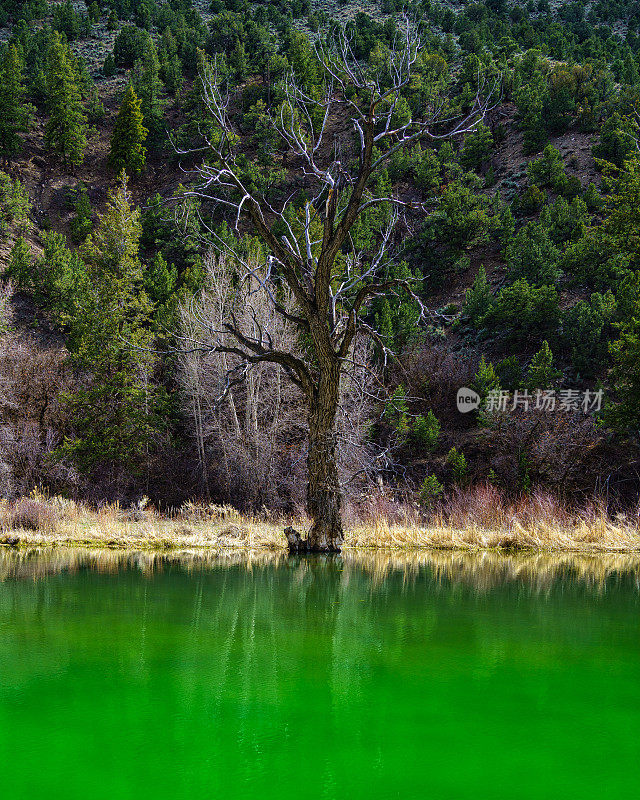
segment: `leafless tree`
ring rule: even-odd
[[[445,139],[472,131],[485,115],[488,103],[480,86],[472,111],[463,119],[447,118],[448,101],[443,97],[433,100],[420,119],[397,119],[403,91],[408,87],[421,46],[413,27],[406,23],[402,37],[390,51],[384,74],[373,72],[355,59],[346,31],[338,31],[331,47],[317,44],[316,52],[324,77],[322,96],[311,96],[292,75],[283,84],[285,99],[272,121],[299,166],[304,182],[314,196],[300,210],[295,193],[275,206],[264,196],[247,189],[238,157],[241,144],[230,117],[230,97],[223,92],[214,65],[201,76],[206,107],[218,130],[207,141],[208,156],[198,169],[199,181],[192,194],[230,212],[237,231],[241,218],[248,218],[253,231],[269,250],[264,271],[258,272],[238,247],[210,231],[216,246],[244,270],[236,278],[236,287],[257,284],[270,300],[270,324],[258,324],[249,307],[249,317],[231,314],[208,332],[210,350],[239,358],[245,365],[277,364],[301,391],[306,401],[309,440],[307,510],[313,524],[306,538],[289,528],[286,532],[290,549],[327,552],[339,550],[344,537],[341,516],[342,497],[336,454],[336,425],[342,376],[353,360],[353,348],[358,336],[369,336],[384,345],[365,314],[372,299],[386,293],[411,291],[406,281],[385,278],[398,222],[408,212],[421,210],[395,196],[375,196],[372,186],[391,154],[421,137]],[[350,233],[365,211],[378,207],[390,210],[374,253],[355,252]],[[295,348],[278,349],[272,330],[277,320],[291,324],[297,335]],[[339,146],[334,138],[337,124],[351,124],[352,138]],[[271,222],[279,218],[287,231],[281,238],[273,234]]]
[[[0,496],[10,496],[13,488],[12,473],[8,457],[13,441],[13,431],[7,420],[9,411],[16,407],[6,375],[0,369]],[[7,338],[6,334],[11,320],[11,308],[10,304],[12,293],[12,287],[11,282],[0,286],[0,357],[2,356],[7,344]]]
[[[254,270],[252,280],[235,289],[237,266],[227,257],[209,252],[204,261],[204,283],[198,294],[180,305],[180,335],[185,347],[179,349],[178,376],[193,439],[196,445],[202,493],[210,496],[210,475],[226,498],[253,508],[263,506],[288,506],[298,501],[303,477],[302,466],[306,452],[306,429],[303,396],[278,363],[260,362],[249,369],[245,359],[237,355],[215,350],[216,338],[209,335],[232,316],[255,336],[259,328],[269,328],[274,348],[301,355],[296,326],[285,318],[278,316],[272,320],[273,310],[269,295],[262,287],[264,260],[255,252],[248,256]],[[337,426],[337,458],[342,484],[356,491],[366,484],[375,465],[375,455],[367,441],[371,404],[370,397],[376,388],[371,379],[370,355],[364,341],[355,354],[360,369],[350,369],[342,384]],[[225,339],[230,346],[236,342],[229,331]],[[286,307],[292,308],[290,295],[282,298]]]
[[[295,460],[303,432],[301,424],[301,397],[278,363],[263,361],[249,369],[245,359],[235,353],[216,350],[220,343],[233,347],[237,342],[231,333],[210,335],[209,331],[218,331],[230,317],[255,339],[261,329],[268,328],[275,348],[292,352],[296,346],[296,333],[293,323],[282,317],[271,319],[273,312],[268,296],[260,289],[263,267],[254,254],[248,256],[255,274],[237,289],[234,285],[237,267],[229,258],[211,253],[205,258],[205,277],[202,291],[180,307],[180,331],[182,341],[196,346],[182,348],[179,357],[179,380],[187,405],[197,452],[203,492],[208,495],[211,464],[227,496],[241,498],[249,505],[274,504],[280,491],[279,483],[291,460]],[[282,298],[285,305],[290,306],[289,298]]]

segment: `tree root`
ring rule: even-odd
[[[340,552],[341,548],[339,544],[335,543],[324,542],[320,544],[310,541],[310,537],[305,538],[297,531],[293,527],[289,526],[283,530],[287,541],[288,549],[290,554],[311,553],[335,553]]]

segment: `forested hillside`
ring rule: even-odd
[[[358,220],[336,258],[341,281],[352,263],[373,263],[383,250],[387,293],[371,295],[358,311],[367,330],[376,331],[371,344],[357,343],[356,374],[343,381],[338,446],[342,482],[356,502],[372,494],[428,506],[460,487],[487,481],[514,495],[545,488],[572,502],[598,494],[622,506],[638,495],[640,415],[640,5],[634,0],[588,2],[375,2],[200,0],[113,0],[85,3],[0,0],[0,405],[0,495],[23,494],[35,487],[93,501],[134,501],[144,494],[164,508],[194,498],[230,502],[243,509],[295,509],[305,494],[306,406],[284,365],[263,362],[242,370],[238,357],[206,348],[238,285],[237,251],[259,277],[274,257],[253,224],[203,187],[202,177],[217,166],[212,154],[231,140],[243,186],[263,199],[270,231],[279,239],[300,234],[313,195],[311,175],[280,129],[292,115],[290,85],[319,107],[331,79],[318,56],[342,24],[360,73],[393,85],[394,53],[408,26],[421,41],[411,73],[388,117],[395,134],[381,138],[375,157],[385,158],[372,192],[390,202],[372,205]],[[336,114],[326,120],[334,155],[347,181],[357,167],[350,116]],[[270,312],[246,294],[232,308],[258,331],[267,326]],[[222,130],[208,100],[211,81],[227,100],[231,133]],[[285,321],[274,332],[279,347],[303,351],[308,346]],[[406,124],[430,114],[434,124],[396,148]],[[461,386],[477,392],[480,408],[461,414],[455,401]],[[295,298],[278,297],[293,318]],[[309,131],[324,124],[320,113],[308,121]],[[456,136],[456,124],[481,110]]]

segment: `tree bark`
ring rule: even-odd
[[[342,506],[342,497],[339,483],[336,456],[336,435],[335,424],[336,408],[330,409],[320,406],[310,410],[309,421],[309,440],[307,510],[312,520],[312,526],[307,538],[307,550],[314,552],[339,552],[344,539],[341,516]]]
[[[290,551],[328,553],[340,551],[344,538],[341,515],[342,507],[342,494],[339,482],[336,452],[336,418],[338,406],[340,373],[337,359],[334,367],[323,369],[316,388],[309,400],[308,420],[309,424],[307,511],[312,520],[312,526],[305,540],[294,529],[290,528],[285,531]]]

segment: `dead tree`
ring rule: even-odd
[[[252,325],[249,331],[233,313],[221,326],[217,343],[209,345],[214,351],[240,356],[247,365],[269,362],[280,365],[306,398],[309,439],[307,510],[313,524],[305,539],[291,529],[286,530],[290,550],[324,552],[338,551],[343,541],[342,498],[336,459],[336,423],[341,377],[351,362],[354,342],[359,335],[381,340],[365,316],[371,299],[389,292],[411,290],[405,281],[384,279],[399,215],[419,209],[392,196],[374,196],[373,181],[393,152],[420,138],[444,139],[469,133],[483,119],[488,103],[480,88],[472,112],[462,119],[446,119],[446,98],[434,99],[421,119],[396,120],[402,94],[410,81],[421,45],[411,25],[405,24],[401,40],[390,50],[384,78],[356,61],[345,31],[338,32],[331,47],[317,45],[316,52],[325,79],[321,98],[310,96],[292,76],[284,81],[285,100],[273,122],[314,196],[300,210],[295,193],[275,207],[267,198],[247,188],[237,159],[240,143],[229,114],[230,99],[218,82],[214,64],[201,75],[206,108],[216,126],[216,134],[206,140],[207,159],[197,168],[199,181],[192,194],[232,213],[237,231],[241,217],[248,218],[252,231],[268,249],[267,266],[260,278],[240,250],[211,231],[215,245],[245,270],[237,278],[238,284],[259,281],[259,290],[268,296],[272,313],[294,325],[303,347],[287,351],[274,348],[268,325]],[[366,210],[383,205],[391,210],[374,252],[367,255],[353,251],[350,232]],[[351,141],[339,147],[333,137],[336,121],[347,122],[352,129]],[[271,224],[276,218],[282,220],[287,231],[281,238],[273,234]],[[292,296],[293,307],[282,304],[284,294]]]

